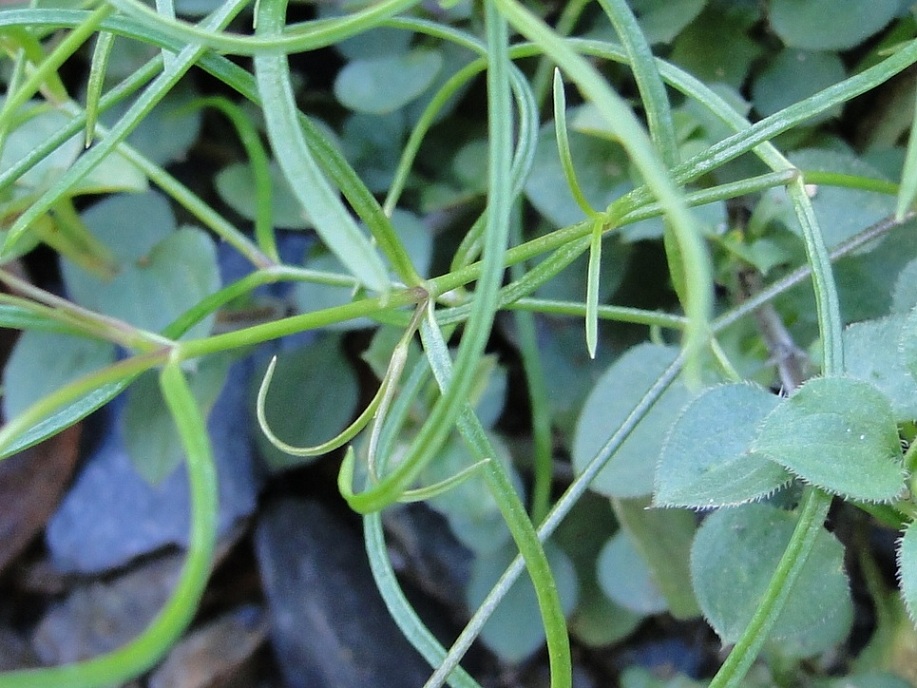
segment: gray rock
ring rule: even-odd
[[[319,503],[284,500],[271,505],[261,519],[255,535],[256,553],[269,606],[270,631],[275,653],[285,679],[291,688],[404,688],[423,685],[432,670],[403,637],[390,616],[374,584],[360,536]]]
[[[183,465],[157,486],[151,485],[136,472],[124,444],[118,414],[124,405],[122,397],[103,410],[102,438],[49,523],[46,536],[54,565],[64,572],[95,573],[122,566],[134,558],[172,544],[183,546],[187,543],[190,512],[186,469]],[[249,380],[253,370],[253,363],[247,359],[231,365],[226,383],[208,418],[208,428],[213,447],[219,482],[219,534],[225,534],[239,520],[254,511],[261,481],[254,466],[247,406]]]

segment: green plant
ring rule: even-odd
[[[773,0],[768,4],[703,0],[570,2],[552,25],[517,0],[423,6],[407,0],[383,0],[288,24],[285,0],[261,0],[248,16],[241,0],[186,10],[180,3],[112,0],[99,6],[9,8],[0,12],[7,94],[0,109],[0,214],[7,229],[1,254],[8,265],[43,242],[61,254],[66,300],[0,268],[2,324],[25,331],[5,370],[2,451],[6,457],[65,428],[128,390],[128,435],[144,477],[160,480],[185,456],[193,492],[193,520],[187,563],[172,599],[151,627],[128,647],[80,665],[0,674],[0,686],[108,686],[145,671],[185,629],[205,587],[215,534],[215,495],[205,417],[225,378],[229,357],[287,335],[325,329],[327,337],[269,367],[256,398],[265,458],[277,470],[347,447],[337,485],[350,507],[364,515],[367,550],[378,586],[401,629],[435,669],[428,685],[476,686],[458,662],[478,634],[506,660],[524,659],[543,639],[501,629],[497,604],[506,597],[516,621],[536,602],[555,687],[571,685],[570,631],[580,643],[600,645],[626,636],[643,617],[664,611],[684,620],[703,615],[731,651],[711,687],[778,681],[848,636],[853,613],[841,542],[823,526],[835,496],[840,520],[901,529],[898,573],[908,614],[917,606],[913,471],[917,389],[917,327],[912,208],[917,186],[913,107],[885,107],[858,151],[823,126],[856,98],[892,83],[917,61],[909,3]],[[442,648],[402,595],[389,560],[379,511],[411,500],[427,500],[477,557],[469,596],[476,610],[451,650]],[[239,138],[238,159],[214,176],[209,200],[170,173],[168,163],[192,145],[171,134],[194,129],[204,107],[226,118]],[[486,347],[500,336],[522,372],[530,402],[531,448],[522,452],[498,432],[506,372]],[[334,45],[347,62],[317,105],[330,124],[306,115],[288,56]],[[259,285],[293,282],[293,315],[224,331],[214,329],[218,313],[244,312]],[[379,379],[378,391],[353,422],[359,384],[339,346],[341,330],[376,327],[364,359]],[[300,266],[281,261],[276,229],[313,230],[321,242]],[[879,640],[901,626],[889,620],[860,660],[842,668],[869,686],[868,670],[894,669]],[[246,277],[221,286],[214,238],[229,245],[254,268]],[[487,112],[477,119],[456,112],[458,98],[483,74]],[[57,70],[86,53],[90,62],[85,95],[73,94]],[[652,286],[658,296],[650,308],[606,305],[611,295]],[[855,552],[878,606],[894,606],[866,552]],[[566,485],[554,481],[552,431],[571,458],[575,474]],[[209,74],[223,95],[203,98],[184,91],[191,68]],[[653,275],[625,275],[640,251],[656,261]],[[610,499],[611,511],[594,525],[589,492]],[[117,51],[129,41],[150,53],[141,65]],[[750,83],[756,123],[738,92],[761,56]],[[762,651],[773,675],[745,678]],[[248,234],[221,213],[230,208],[253,228]],[[128,136],[157,125],[149,144]],[[252,56],[251,72],[224,55]],[[86,208],[82,196],[118,192]],[[512,587],[525,569],[532,590]],[[663,45],[670,61],[654,58],[652,45]],[[198,24],[175,16],[209,12]],[[699,522],[691,510],[719,509]],[[567,104],[574,86],[582,102]]]

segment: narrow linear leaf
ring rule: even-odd
[[[896,220],[901,221],[913,204],[917,194],[917,102],[915,102],[915,108],[906,151],[906,156],[902,173],[895,214]],[[917,98],[917,90],[914,97]]]
[[[688,405],[676,421],[663,446],[657,471],[655,501],[656,505],[707,508],[740,504],[769,494],[787,482],[791,477],[782,466],[749,449],[764,418],[778,406],[780,399],[762,388],[748,383],[713,386]]]
[[[598,311],[600,288],[600,278],[602,247],[602,222],[597,220],[594,225],[591,237],[587,277],[586,326],[586,336],[587,348],[590,358],[595,359],[598,341]]]
[[[555,123],[555,135],[562,167],[567,184],[576,203],[587,217],[592,217],[597,214],[586,198],[582,188],[578,182],[570,149],[566,119],[566,101],[562,77],[559,69],[555,69],[553,83]]]
[[[99,101],[101,97],[109,59],[115,36],[112,32],[101,31],[98,36],[93,52],[87,85],[86,102],[85,147],[87,148],[92,144],[99,112]]]
[[[254,57],[256,81],[259,93],[265,105],[263,110],[269,137],[277,159],[295,194],[314,223],[317,232],[325,244],[358,279],[369,288],[382,292],[387,290],[389,282],[386,270],[378,254],[369,240],[361,231],[319,168],[306,142],[300,127],[287,59],[283,54],[263,53]],[[258,35],[266,37],[276,37],[283,31],[286,0],[264,0],[258,4]]]
[[[850,377],[814,378],[804,384],[794,395],[782,403],[765,418],[758,437],[752,445],[752,450],[763,454],[805,480],[831,493],[868,502],[886,502],[895,499],[904,486],[900,444],[891,405],[887,398],[871,384]]]

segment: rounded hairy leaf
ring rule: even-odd
[[[907,527],[898,543],[897,555],[898,565],[898,576],[900,583],[901,594],[911,620],[917,623],[917,527],[912,521]]]
[[[896,14],[901,4],[898,0],[873,0],[866,2],[859,0],[773,0],[770,4],[770,22],[775,32],[788,46],[812,50],[842,50],[854,47],[889,23]]]
[[[901,328],[899,335],[898,345],[899,353],[899,360],[909,371],[913,379],[917,382],[917,306],[908,315]]]
[[[873,502],[892,501],[903,489],[902,455],[892,407],[887,398],[871,384],[850,377],[812,378],[766,417],[757,440],[752,445],[752,450],[763,454],[805,480],[829,492],[850,498]]]
[[[347,64],[337,76],[334,86],[334,93],[340,103],[354,111],[376,114],[382,114],[394,111],[404,106],[425,91],[433,82],[442,66],[442,56],[437,50],[417,49],[404,54],[355,60]]]
[[[907,319],[904,315],[896,314],[883,318],[850,324],[844,331],[843,339],[846,374],[873,384],[886,395],[891,403],[896,422],[905,422],[917,418],[917,386],[914,379],[910,376],[899,352],[899,342]]]
[[[677,349],[653,344],[641,344],[627,351],[600,377],[585,403],[577,423],[572,446],[572,458],[575,471],[581,472],[624,421],[636,405],[677,355]],[[665,435],[680,411],[691,398],[691,394],[681,382],[677,379],[662,395],[617,451],[592,483],[592,489],[607,496],[634,497],[648,495],[652,492],[654,473]]]
[[[543,645],[545,637],[536,596],[529,577],[524,574],[515,582],[485,625],[480,636],[485,645],[505,661],[515,663],[525,659]],[[466,598],[470,608],[477,608],[517,553],[515,545],[507,545],[492,553],[476,557],[466,592]],[[576,572],[570,560],[562,550],[548,543],[544,548],[558,591],[563,609],[568,613],[575,606],[577,595]]]
[[[353,416],[358,400],[358,384],[351,366],[341,351],[339,337],[329,336],[303,347],[279,354],[272,383],[265,401],[265,416],[272,431],[280,439],[295,446],[311,446],[325,442],[341,432]],[[293,457],[270,444],[253,419],[259,452],[273,470],[278,470],[313,461],[314,457]],[[261,381],[261,376],[256,376],[252,399]]]
[[[612,601],[637,614],[646,615],[661,613],[667,610],[668,604],[652,575],[650,569],[628,535],[624,530],[620,530],[609,540],[600,552],[597,563],[597,580],[602,590]]]
[[[759,604],[796,525],[796,515],[766,504],[749,504],[739,507],[719,510],[707,518],[698,531],[691,553],[692,580],[697,598],[707,620],[725,644],[736,642],[747,626]],[[821,530],[799,576],[771,633],[770,640],[779,644],[782,650],[798,657],[810,656],[831,647],[845,636],[852,620],[852,608],[847,579],[843,570],[843,547],[830,533]]]
[[[657,469],[655,501],[656,505],[704,508],[740,504],[769,494],[791,479],[784,468],[761,455],[748,450],[762,421],[779,403],[779,398],[760,387],[749,384],[730,384],[710,388],[689,404],[674,425],[665,442]]]

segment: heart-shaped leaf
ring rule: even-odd
[[[831,377],[811,379],[766,417],[757,440],[752,445],[752,450],[763,454],[805,480],[835,494],[850,498],[873,502],[892,501],[903,489],[902,455],[892,408],[888,399],[871,384],[850,378]]]
[[[675,348],[643,343],[627,351],[600,377],[585,403],[578,420],[572,447],[572,458],[575,471],[581,472],[628,416],[639,401],[676,357],[677,352]],[[692,397],[682,382],[676,380],[660,397],[592,483],[592,489],[606,496],[623,497],[637,497],[651,494],[653,487],[653,476],[666,431],[670,428],[680,410]]]
[[[796,515],[766,504],[749,504],[739,507],[719,510],[707,518],[698,531],[691,551],[691,569],[695,593],[705,616],[725,644],[736,642],[747,626],[759,604],[796,525]],[[818,535],[771,633],[771,641],[778,643],[782,651],[798,657],[810,656],[826,649],[844,638],[852,621],[852,608],[847,579],[843,571],[843,547],[831,534],[823,530]]]
[[[912,621],[917,620],[917,526],[912,522],[907,527],[898,543],[897,555],[898,565],[898,575],[901,593],[909,615]]]
[[[748,384],[729,384],[710,388],[689,404],[674,425],[663,447],[657,472],[655,501],[656,505],[708,508],[738,504],[756,499],[773,492],[789,480],[790,476],[784,468],[759,454],[748,450],[763,419],[778,406],[780,399],[762,388]]]
[[[769,14],[771,25],[779,37],[789,46],[813,50],[840,50],[852,48],[884,27],[898,13],[901,3],[897,0],[872,0],[868,2],[856,0],[771,0]]]

